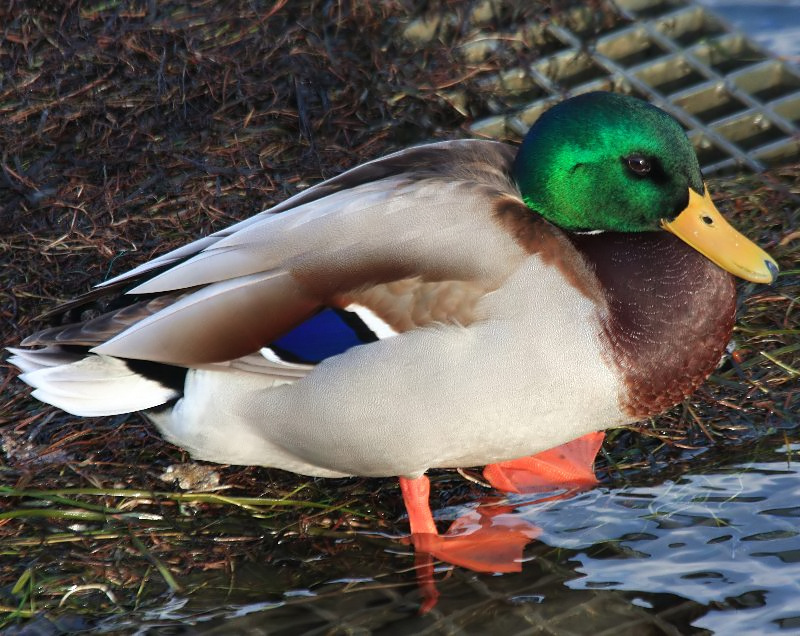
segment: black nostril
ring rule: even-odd
[[[710,226],[711,225],[713,224],[713,219],[709,216],[704,216],[703,215],[702,220],[705,224]]]
[[[766,266],[770,273],[772,278],[771,282],[774,282],[778,275],[779,269],[775,263],[769,260],[764,260]]]

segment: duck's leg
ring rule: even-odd
[[[498,490],[518,493],[535,492],[560,487],[587,488],[599,483],[593,471],[594,460],[602,445],[604,432],[594,432],[554,448],[532,456],[486,466],[483,475],[490,484]]]
[[[429,500],[430,488],[429,478],[423,475],[417,478],[399,477],[400,486],[408,516],[412,535],[425,534],[437,534],[436,526],[430,508]]]
[[[438,534],[429,504],[430,484],[429,479],[423,475],[417,478],[398,477],[404,502],[408,514],[411,531],[410,540],[416,550],[415,559],[416,577],[422,601],[419,611],[420,615],[424,615],[436,606],[439,596],[434,577],[433,545],[438,545],[440,540]]]

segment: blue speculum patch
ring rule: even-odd
[[[286,334],[271,343],[269,347],[280,357],[292,362],[317,363],[329,357],[342,353],[355,346],[377,340],[376,336],[369,330],[355,313],[342,310],[326,308],[302,323]]]

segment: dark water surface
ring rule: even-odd
[[[394,538],[365,534],[318,537],[299,550],[297,540],[270,549],[271,562],[244,564],[232,578],[209,576],[188,598],[174,598],[165,606],[137,616],[135,620],[106,623],[107,630],[156,634],[545,634],[639,635],[654,634],[800,634],[800,444],[772,444],[748,451],[749,458],[722,458],[712,451],[691,460],[692,472],[658,483],[643,473],[640,482],[615,487],[601,486],[564,500],[537,501],[517,495],[509,500],[516,508],[504,516],[539,534],[524,550],[522,573],[482,574],[438,562],[435,576],[439,599],[429,613],[419,615],[424,596],[417,584],[412,551]],[[475,505],[438,511],[443,520],[474,514]]]

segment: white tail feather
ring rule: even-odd
[[[47,349],[29,351],[11,350],[15,355],[9,360],[25,372],[19,377],[36,390],[31,394],[36,398],[78,416],[113,415],[143,410],[158,406],[178,396],[178,392],[134,372],[121,360],[107,356],[93,355],[66,362],[55,362],[58,358],[67,359],[70,355]]]
[[[16,366],[25,373],[28,373],[42,369],[65,365],[76,361],[84,357],[80,354],[65,352],[60,346],[49,346],[44,348],[35,350],[10,347],[6,348],[12,355],[8,361]]]

